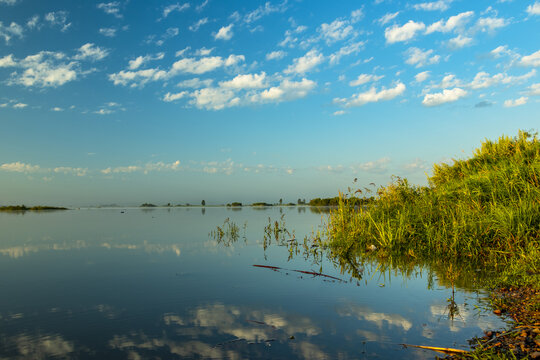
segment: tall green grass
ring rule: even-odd
[[[379,257],[403,255],[421,260],[431,259],[435,257],[449,259],[453,262],[470,261],[497,269],[497,279],[502,283],[539,286],[540,265],[540,143],[536,135],[521,130],[517,137],[502,136],[495,142],[485,140],[469,159],[454,160],[452,165],[440,164],[434,165],[432,177],[428,177],[429,186],[412,186],[406,179],[397,177],[387,186],[378,189],[376,201],[361,207],[356,206],[345,196],[341,196],[338,208],[330,213],[328,226],[329,244],[335,253],[344,256],[357,251],[375,254]]]

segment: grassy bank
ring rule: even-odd
[[[329,216],[328,233],[329,245],[336,257],[354,263],[358,257],[397,259],[407,258],[416,263],[429,263],[436,259],[447,264],[456,271],[455,278],[459,278],[458,270],[468,264],[490,271],[492,275],[483,280],[482,286],[493,289],[512,288],[528,289],[536,293],[540,285],[540,143],[536,135],[521,131],[516,138],[504,136],[494,142],[485,140],[469,159],[455,160],[452,165],[444,164],[435,165],[428,186],[413,186],[406,179],[396,178],[390,185],[376,189],[376,200],[361,207],[356,206],[343,195],[337,208]],[[528,314],[535,314],[540,308],[537,296],[527,299],[514,299],[514,304],[529,310]],[[502,356],[512,358],[514,353],[502,351]],[[522,317],[521,322],[528,320]]]

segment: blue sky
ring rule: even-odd
[[[331,196],[350,187],[355,177],[360,185],[389,183],[392,174],[407,177],[414,183],[425,184],[432,164],[466,156],[484,139],[517,134],[518,129],[539,129],[540,113],[540,0],[465,1],[461,0],[414,1],[382,0],[360,1],[158,1],[122,0],[109,2],[83,1],[0,0],[0,203],[73,205],[161,203],[209,203],[271,201]]]

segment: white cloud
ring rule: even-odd
[[[65,110],[64,109],[59,107],[54,107],[50,109],[52,110],[51,111],[57,112],[61,112]]]
[[[183,91],[178,93],[174,93],[174,94],[169,92],[165,94],[164,98],[163,96],[163,101],[168,102],[172,102],[180,99],[185,97],[188,93],[189,92]]]
[[[14,61],[13,56],[12,54],[8,55],[7,55],[2,58],[0,58],[0,68],[5,67],[12,67],[16,66],[16,62]]]
[[[287,53],[284,51],[279,50],[277,51],[273,51],[267,54],[266,55],[266,59],[269,60],[277,60],[281,59],[286,56]]]
[[[255,10],[246,14],[243,19],[245,23],[251,23],[258,20],[264,16],[274,13],[279,12],[284,12],[287,8],[287,1],[283,1],[282,3],[277,5],[273,5],[269,2],[266,2],[264,6],[262,5]]]
[[[540,83],[535,83],[537,84],[532,84],[529,88],[529,90],[528,95],[535,96],[540,96]]]
[[[208,23],[208,19],[207,17],[199,19],[195,24],[189,26],[189,30],[194,32],[198,31],[201,26],[206,24]]]
[[[407,49],[406,53],[407,57],[406,62],[407,64],[416,66],[417,68],[428,65],[437,63],[441,60],[439,55],[432,55],[434,50],[430,50],[422,51],[421,49],[414,47]]]
[[[389,157],[384,157],[377,160],[358,164],[351,166],[351,169],[355,172],[362,171],[376,173],[382,173],[386,172],[387,168],[387,167],[390,162],[391,161]]]
[[[514,107],[521,106],[526,104],[528,100],[528,97],[520,97],[520,98],[513,100],[511,99],[504,101],[504,107]]]
[[[349,85],[352,86],[359,86],[365,84],[369,82],[375,82],[383,78],[385,76],[383,75],[379,76],[370,74],[360,74],[357,78],[357,79],[350,82]]]
[[[98,3],[97,8],[102,10],[107,14],[113,15],[114,16],[121,19],[122,15],[120,13],[120,4],[117,0],[113,2],[105,3]]]
[[[425,72],[421,72],[415,75],[415,81],[419,83],[420,83],[428,79],[430,75],[430,72],[428,71],[423,71]]]
[[[129,85],[132,87],[144,86],[146,83],[156,81],[169,79],[170,74],[166,71],[158,69],[144,69],[146,70],[131,71],[127,71],[123,70],[117,73],[109,74],[109,80],[113,81],[114,85],[121,85],[125,86]]]
[[[312,49],[303,56],[299,58],[294,59],[292,63],[288,68],[284,70],[284,73],[289,74],[293,73],[298,74],[303,74],[311,70],[324,61],[324,56],[316,50]]]
[[[19,162],[14,162],[12,163],[7,163],[0,165],[0,170],[11,172],[29,173],[33,173],[41,171],[41,169],[39,165],[35,165],[27,164]]]
[[[385,101],[391,100],[403,94],[407,87],[402,83],[398,82],[394,87],[389,89],[383,88],[379,91],[374,87],[367,91],[353,95],[350,99],[338,98],[334,99],[334,103],[340,104],[346,106],[344,107],[362,106],[368,103],[374,102]]]
[[[13,5],[17,3],[19,1],[17,0],[0,0],[0,4],[9,5]]]
[[[459,35],[454,38],[448,40],[448,46],[452,49],[458,49],[462,48],[471,44],[473,40],[472,38],[460,35]]]
[[[495,85],[502,84],[511,85],[519,83],[528,80],[536,75],[536,70],[534,69],[529,72],[523,75],[519,76],[510,76],[505,73],[499,73],[492,76],[486,72],[480,72],[476,74],[474,79],[468,86],[474,89],[481,89],[490,87]]]
[[[225,81],[219,83],[220,87],[234,89],[255,89],[262,88],[266,87],[265,81],[266,77],[266,72],[262,72],[259,74],[251,74],[239,75],[232,79],[233,80]]]
[[[193,99],[190,103],[198,108],[212,110],[220,110],[225,108],[234,106],[239,105],[240,99],[236,96],[234,91],[230,89],[218,88],[204,88],[199,90],[195,90],[191,95]]]
[[[0,38],[3,38],[6,44],[9,44],[10,40],[15,36],[22,38],[23,36],[23,27],[14,22],[13,22],[8,26],[3,25],[3,24],[0,20]]]
[[[334,116],[340,116],[346,114],[346,111],[342,110],[338,110],[333,113]],[[328,166],[328,170],[331,171],[332,171],[332,170],[331,166]]]
[[[21,103],[17,103],[13,105],[13,108],[18,109],[22,109],[27,107],[28,105],[29,104]]]
[[[99,31],[100,34],[107,37],[115,37],[116,35],[117,29],[113,28],[100,28]]]
[[[425,24],[421,22],[415,22],[410,20],[405,24],[401,26],[394,25],[385,29],[385,36],[387,43],[391,43],[407,41],[415,37],[417,33],[425,29]]]
[[[364,16],[363,10],[361,9],[356,9],[358,10],[353,10],[351,13],[351,22],[354,23],[359,22]]]
[[[503,27],[507,26],[509,23],[506,19],[502,18],[490,17],[486,17],[488,18],[482,18],[478,19],[476,26],[480,31],[485,32],[493,33],[496,30]]]
[[[190,6],[190,4],[189,3],[185,3],[181,5],[177,3],[165,7],[162,14],[163,18],[165,18],[171,13],[176,11],[177,12],[181,12],[189,8]]]
[[[151,61],[160,60],[164,58],[164,53],[163,52],[157,54],[153,56],[151,55],[139,56],[135,59],[129,61],[129,66],[127,67],[131,70],[135,70],[139,68],[141,66]]]
[[[300,81],[292,81],[288,79],[284,79],[278,86],[272,87],[252,96],[250,100],[255,103],[262,102],[260,103],[269,102],[278,102],[296,99],[305,97],[311,91],[315,88],[317,84],[314,81],[304,78]]]
[[[520,61],[520,65],[527,66],[539,67],[540,65],[540,50],[539,50],[534,53],[530,55],[524,56],[522,57]]]
[[[73,59],[78,60],[85,60],[98,61],[103,59],[108,55],[108,51],[97,46],[92,43],[88,43],[81,46],[78,50],[78,54],[73,57]]]
[[[172,66],[171,72],[178,72],[194,74],[201,74],[212,71],[218,68],[225,66],[229,66],[234,65],[239,61],[243,59],[241,55],[242,59],[237,59],[235,55],[230,55],[225,61],[221,56],[205,57],[199,59],[191,58],[184,58],[179,60],[175,62]]]
[[[51,12],[46,14],[44,18],[49,23],[54,26],[60,26],[62,32],[66,31],[72,24],[70,22],[68,23],[67,17],[68,13],[65,11],[58,11],[56,12]]]
[[[62,62],[65,58],[64,54],[60,52],[51,52],[43,51],[37,54],[28,56],[22,60],[15,62],[10,55],[1,59],[0,62],[4,62],[4,66],[19,67],[23,69],[22,73],[14,72],[11,77],[7,84],[18,84],[29,87],[37,86],[40,87],[53,87],[60,86],[77,78],[78,74],[78,62],[70,62],[68,63]]]
[[[414,7],[416,10],[433,11],[445,11],[449,8],[449,4],[453,1],[451,0],[438,0],[438,1],[419,3],[420,4],[415,4]]]
[[[232,38],[233,34],[232,28],[234,25],[235,24],[230,24],[230,25],[223,27],[220,28],[218,32],[214,35],[214,39],[229,40]]]
[[[454,16],[449,17],[447,21],[440,20],[430,25],[426,30],[426,35],[434,32],[440,32],[445,33],[458,30],[462,30],[466,23],[470,21],[470,20],[474,15],[474,11],[467,11]]]
[[[190,79],[182,81],[177,84],[178,87],[183,88],[193,88],[195,89],[205,87],[209,87],[212,85],[213,81],[212,79],[201,80],[198,78],[192,78],[194,79]]]
[[[81,177],[86,176],[88,172],[88,168],[84,168],[64,167],[57,167],[52,170],[56,173],[60,173],[68,175],[75,175]]]
[[[196,7],[196,10],[200,12],[201,11],[206,7],[209,2],[209,0],[204,0],[201,4]]]
[[[324,23],[320,26],[318,30],[323,38],[325,39],[328,44],[338,41],[343,40],[353,34],[354,34],[354,30],[348,21],[344,20],[336,19],[332,23],[328,24]]]
[[[344,56],[346,56],[360,52],[363,48],[365,43],[364,41],[358,41],[360,42],[355,42],[348,45],[344,46],[334,53],[329,56],[329,62],[333,65],[339,63],[340,59]]]
[[[380,25],[385,25],[394,19],[398,16],[400,12],[398,11],[394,13],[388,13],[383,16],[379,19],[377,20]]]
[[[38,15],[34,15],[28,20],[26,24],[28,28],[33,29],[38,27],[39,23],[39,17]]]
[[[460,88],[455,88],[453,89],[445,89],[440,93],[426,94],[422,102],[423,106],[431,107],[440,105],[451,102],[454,102],[467,95],[467,91]]]
[[[526,10],[529,15],[540,15],[540,2],[536,1],[535,2],[535,3],[528,6]]]

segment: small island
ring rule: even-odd
[[[62,210],[67,210],[69,209],[64,207],[46,206],[36,206],[28,207],[24,205],[17,205],[15,206],[0,206],[0,211],[3,212],[14,212],[35,211],[43,211]]]

